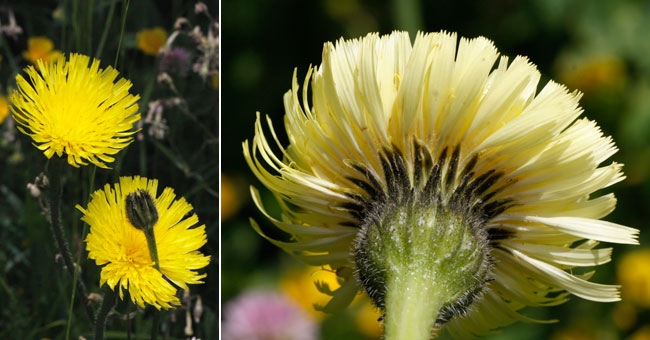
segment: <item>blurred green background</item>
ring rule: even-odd
[[[528,308],[525,314],[542,319],[558,319],[557,324],[515,324],[486,339],[551,339],[555,340],[622,339],[650,339],[650,256],[647,252],[650,188],[650,3],[643,1],[565,1],[561,0],[435,1],[380,1],[344,0],[289,1],[229,0],[222,3],[223,56],[222,93],[224,99],[222,107],[222,304],[226,305],[235,297],[247,290],[268,289],[300,296],[286,285],[287,280],[292,281],[290,271],[304,267],[256,234],[247,220],[252,217],[262,224],[270,225],[251,203],[248,185],[261,186],[246,166],[242,153],[241,141],[254,137],[253,127],[256,110],[271,117],[282,142],[286,144],[282,121],[283,114],[282,96],[290,87],[293,70],[297,67],[299,84],[310,64],[320,64],[323,42],[346,38],[356,38],[375,31],[386,34],[396,29],[410,30],[412,38],[417,30],[430,32],[442,30],[453,31],[464,37],[484,36],[492,40],[504,56],[526,55],[538,66],[543,76],[541,85],[552,79],[585,93],[581,101],[586,117],[597,121],[606,134],[612,135],[620,151],[610,160],[625,164],[626,181],[604,191],[615,193],[619,199],[617,210],[605,219],[641,229],[641,247],[615,246],[612,262],[599,267],[593,281],[610,284],[625,282],[622,302],[606,304],[587,301],[574,297],[566,304],[550,308]],[[381,333],[362,330],[374,319],[366,317],[365,322],[358,322],[361,303],[341,314],[322,318],[320,335],[322,339],[374,339]],[[271,196],[262,190],[272,215],[279,215]]]
[[[217,339],[218,315],[218,247],[219,223],[218,210],[219,146],[217,137],[219,95],[211,74],[198,74],[189,63],[186,73],[160,67],[163,52],[157,54],[174,31],[174,24],[180,16],[188,20],[171,46],[184,49],[189,55],[187,62],[194,63],[205,54],[200,48],[202,42],[192,41],[187,32],[199,26],[205,38],[211,25],[214,33],[218,34],[215,24],[219,14],[218,1],[206,1],[210,16],[195,11],[196,1],[114,0],[62,0],[57,1],[0,1],[0,99],[4,100],[15,88],[15,76],[33,62],[28,56],[55,50],[67,54],[74,52],[92,56],[101,60],[101,67],[114,66],[122,77],[132,81],[131,93],[140,95],[141,130],[131,144],[116,155],[116,161],[108,165],[113,169],[95,169],[91,164],[78,168],[66,167],[64,176],[63,223],[75,260],[80,253],[81,278],[92,293],[99,293],[100,267],[86,257],[83,240],[86,229],[75,204],[86,206],[91,192],[118,181],[119,176],[140,176],[159,179],[159,191],[166,187],[174,188],[177,198],[184,197],[192,204],[201,224],[205,224],[208,242],[200,251],[213,257],[210,265],[200,271],[207,274],[204,285],[191,285],[191,308],[195,308],[200,297],[203,316],[187,326],[186,311],[190,304],[163,315],[163,322],[168,339],[185,339],[188,329],[204,339]],[[12,119],[1,114],[8,109],[6,102],[0,101],[0,229],[0,339],[66,339],[92,338],[92,330],[78,298],[70,310],[72,280],[62,268],[62,261],[55,257],[57,252],[41,202],[31,195],[27,187],[45,168],[46,156],[32,145],[32,140],[17,130]],[[126,315],[137,310],[122,301],[107,324],[107,339],[126,339]],[[152,321],[151,306],[132,315],[131,334],[133,339],[149,338]],[[154,49],[146,52],[139,46],[138,33],[158,26],[164,36],[146,38]],[[51,41],[50,51],[40,51],[29,43],[35,36]],[[175,88],[156,80],[163,71],[167,71]],[[211,68],[214,74],[218,55],[212,54],[215,61]],[[160,116],[156,118],[156,108],[160,109]]]

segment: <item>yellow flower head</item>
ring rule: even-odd
[[[359,300],[361,301],[354,316],[354,320],[358,330],[368,338],[375,339],[379,339],[383,333],[383,326],[379,320],[382,315],[381,311],[365,296]]]
[[[63,56],[61,52],[53,49],[54,45],[50,39],[46,37],[30,37],[27,42],[28,46],[27,50],[22,54],[25,59],[29,61],[33,64],[37,64],[38,60],[41,60],[45,62],[49,62],[55,60],[61,56]]]
[[[210,256],[205,256],[197,250],[206,243],[205,225],[196,226],[199,220],[196,214],[186,217],[194,208],[182,198],[175,200],[174,190],[166,187],[159,196],[157,192],[158,181],[136,176],[137,177],[120,177],[120,182],[114,185],[114,190],[108,183],[104,188],[93,193],[87,209],[76,206],[84,215],[81,219],[90,225],[90,230],[86,240],[89,257],[102,267],[100,285],[107,284],[112,290],[119,284],[119,294],[123,300],[123,289],[127,289],[132,301],[143,308],[145,302],[157,308],[170,308],[180,303],[176,295],[176,286],[188,291],[188,284],[198,284],[206,274],[198,274],[197,270],[209,264]],[[139,190],[144,190],[153,198],[158,214],[158,219],[154,227],[160,270],[155,269],[144,232],[136,228],[129,222],[125,208],[126,196]]]
[[[565,70],[563,70],[562,75],[564,82],[569,86],[578,89],[587,93],[592,93],[605,88],[617,88],[624,84],[626,80],[626,71],[624,61],[617,57],[613,56],[602,56],[600,57],[594,57],[582,60],[578,62],[566,62]]]
[[[487,38],[459,39],[452,33],[418,34],[413,44],[405,31],[385,35],[371,34],[363,38],[324,44],[322,65],[309,69],[301,91],[295,72],[292,87],[284,96],[285,125],[289,146],[283,147],[267,118],[272,138],[268,139],[258,114],[254,139],[243,143],[244,156],[255,175],[276,197],[283,211],[279,218],[269,215],[256,189],[251,189],[255,204],[274,226],[292,236],[289,242],[268,236],[254,221],[253,226],[263,237],[309,265],[330,265],[343,281],[325,310],[336,310],[352,301],[358,289],[365,290],[382,310],[386,301],[397,301],[407,290],[386,290],[393,284],[411,279],[420,294],[446,294],[434,325],[443,326],[456,338],[466,339],[528,317],[518,313],[523,307],[556,305],[567,301],[569,293],[595,302],[619,301],[618,287],[588,281],[593,273],[576,274],[573,268],[596,266],[610,261],[611,248],[595,249],[600,241],[636,245],[639,230],[600,220],[614,209],[617,199],[611,194],[593,198],[593,193],[623,180],[619,163],[600,165],[618,150],[610,137],[605,137],[595,122],[580,117],[579,95],[550,80],[538,93],[540,73],[526,57],[502,57]],[[387,309],[386,332],[391,318],[403,316]],[[409,295],[409,301],[429,302]],[[463,280],[447,279],[455,274]]]
[[[90,57],[72,53],[68,62],[63,56],[48,64],[38,60],[39,70],[31,66],[26,69],[29,82],[21,74],[16,77],[18,88],[10,97],[13,117],[17,121],[19,130],[33,139],[37,148],[43,151],[49,160],[55,153],[60,157],[66,152],[68,159],[68,163],[76,167],[87,164],[86,160],[102,168],[107,168],[104,162],[113,162],[114,158],[110,156],[118,152],[132,141],[131,135],[136,131],[130,131],[135,123],[140,119],[137,102],[140,98],[129,93],[132,83],[122,78],[113,83],[120,73],[110,66],[105,69],[99,69],[100,61],[95,59],[89,67]]]
[[[4,95],[0,95],[0,123],[4,122],[4,121],[8,115],[10,110],[9,105],[9,103],[7,99]]]
[[[650,249],[644,249],[632,252],[625,255],[618,265],[617,271],[619,281],[623,286],[622,290],[624,301],[646,308],[650,308]]]
[[[340,286],[338,282],[337,275],[329,268],[323,268],[310,266],[303,269],[293,268],[287,271],[280,280],[279,287],[283,291],[295,301],[306,311],[315,318],[321,319],[325,317],[325,314],[316,308],[321,308],[329,301],[329,296],[319,290],[318,286],[327,287],[330,289],[336,289]]]
[[[164,46],[167,40],[168,36],[166,32],[163,28],[159,27],[155,27],[150,29],[143,29],[139,31],[136,35],[137,44],[138,48],[146,54],[151,55],[156,55],[160,49]]]

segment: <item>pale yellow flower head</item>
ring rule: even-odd
[[[59,51],[54,49],[54,44],[49,38],[45,37],[32,37],[28,39],[27,45],[27,50],[22,54],[25,59],[29,61],[33,64],[37,64],[38,60],[41,60],[45,62],[49,62],[55,60],[63,54]]]
[[[60,157],[67,153],[68,163],[73,166],[85,165],[89,162],[106,169],[106,164],[115,161],[112,156],[132,142],[133,124],[140,119],[137,102],[140,96],[130,94],[131,82],[122,78],[118,79],[119,73],[111,67],[100,69],[100,61],[95,59],[90,63],[90,57],[72,53],[67,62],[63,56],[49,63],[38,60],[38,70],[31,66],[26,69],[29,81],[19,74],[16,78],[18,89],[14,91],[10,98],[13,105],[11,111],[20,131],[32,138],[36,147],[44,152],[45,156],[49,159],[55,154]]]
[[[164,46],[167,40],[168,36],[166,32],[163,28],[159,27],[155,27],[153,28],[140,30],[136,35],[137,44],[138,48],[146,54],[151,55],[156,55],[160,49]]]
[[[193,207],[183,198],[176,199],[173,189],[167,187],[158,195],[158,181],[136,176],[137,177],[120,177],[120,181],[112,187],[107,183],[103,190],[94,192],[86,209],[76,206],[84,215],[81,219],[90,225],[90,230],[86,240],[88,257],[102,267],[100,285],[107,284],[112,290],[119,286],[120,298],[124,296],[124,289],[128,290],[131,300],[142,308],[145,303],[158,308],[171,308],[181,303],[175,295],[177,290],[171,283],[185,290],[189,290],[188,284],[198,284],[207,274],[199,274],[197,270],[209,265],[210,256],[204,256],[199,250],[207,241],[204,225],[199,225],[197,214],[191,214]],[[146,190],[153,199],[158,213],[158,220],[154,227],[160,270],[155,269],[143,231],[135,228],[128,220],[125,209],[126,196],[139,190]]]
[[[269,118],[256,120],[254,139],[243,143],[243,154],[256,178],[275,196],[283,212],[272,217],[256,188],[251,188],[253,201],[272,226],[292,236],[289,240],[272,238],[253,220],[253,228],[268,240],[309,265],[332,267],[339,278],[340,287],[328,293],[333,297],[324,309],[331,312],[349,305],[359,289],[366,292],[380,308],[390,294],[381,280],[396,282],[405,275],[435,282],[448,297],[435,320],[436,327],[445,327],[456,339],[469,339],[517,321],[536,321],[519,312],[527,306],[551,306],[566,302],[571,295],[597,302],[620,301],[619,287],[591,282],[592,271],[572,270],[610,262],[612,248],[598,248],[600,242],[638,244],[638,229],[600,220],[616,208],[614,194],[593,194],[623,180],[620,163],[606,162],[618,150],[610,136],[605,136],[595,122],[581,117],[580,94],[552,81],[540,85],[540,71],[525,57],[502,57],[492,42],[484,37],[466,39],[449,32],[419,33],[413,41],[405,31],[386,35],[370,34],[362,38],[324,44],[321,64],[307,70],[302,90],[295,71],[290,90],[284,95],[286,146],[282,143]],[[431,268],[444,268],[446,273],[468,273],[460,281],[430,272]],[[442,249],[437,241],[462,230],[454,245]],[[400,245],[377,255],[376,246],[385,240]],[[431,245],[414,252],[400,251],[415,243]],[[476,262],[457,263],[459,251]]]

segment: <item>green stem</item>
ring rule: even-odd
[[[122,3],[122,19],[120,35],[116,54],[115,59],[113,66],[115,69],[119,69],[117,64],[119,59],[119,55],[121,47],[123,36],[125,29],[126,19],[130,2],[130,0],[123,0]]]
[[[158,255],[157,248],[153,226],[152,226],[144,231],[146,237],[151,258],[154,262],[154,266],[160,273],[160,268]],[[156,340],[160,326],[161,312],[159,311],[154,311],[154,318],[151,331],[151,340]]]
[[[147,239],[148,246],[151,258],[154,262],[154,267],[159,271],[160,271],[160,267],[159,262],[156,241],[155,239],[154,228],[152,227],[147,230],[144,231],[146,239]]]
[[[95,58],[101,58],[101,54],[103,53],[103,48],[107,39],[108,34],[110,30],[111,25],[114,14],[114,11],[116,6],[117,0],[111,1],[111,2],[102,34],[95,54]]]
[[[20,71],[16,62],[13,56],[13,53],[9,47],[7,42],[4,38],[3,34],[0,34],[0,44],[3,48],[4,54],[7,58],[8,61],[13,72],[13,73],[18,74]]]
[[[154,310],[154,318],[151,333],[151,340],[155,340],[157,339],[158,331],[160,327],[161,315],[161,311],[156,310],[155,312]]]
[[[62,189],[61,176],[62,170],[66,163],[65,159],[58,157],[54,157],[50,159],[48,167],[48,178],[50,185],[48,192],[48,209],[50,220],[51,230],[53,234],[58,250],[62,257],[67,270],[71,277],[75,280],[77,273],[76,268],[72,260],[72,256],[67,243],[61,221],[61,201]],[[79,293],[82,297],[86,312],[91,322],[95,319],[93,310],[88,300],[87,290],[83,281],[79,280],[77,286]]]
[[[97,317],[95,324],[95,340],[103,340],[106,326],[107,317],[109,313],[116,304],[117,300],[117,295],[114,290],[105,284],[103,287],[104,295],[102,304],[98,312]]]
[[[410,272],[403,276],[394,278],[388,282],[387,287],[385,325],[385,340],[428,340],[433,338],[433,328],[438,314],[444,303],[444,299],[440,294],[441,289],[436,289],[432,283],[419,273]]]

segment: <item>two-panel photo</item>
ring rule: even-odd
[[[0,339],[81,340],[650,340],[650,2],[639,0],[497,0],[493,1],[369,0],[0,0]]]

